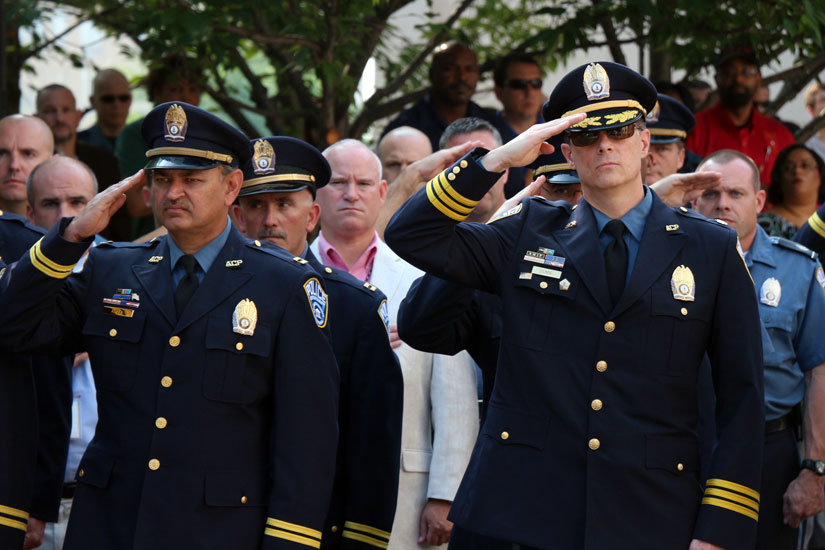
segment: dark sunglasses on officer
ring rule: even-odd
[[[586,147],[595,143],[599,138],[599,132],[605,132],[610,139],[617,140],[625,140],[632,136],[637,128],[636,123],[618,127],[612,128],[605,130],[566,132],[565,135],[569,143],[577,147]]]
[[[535,79],[511,79],[505,82],[505,87],[516,90],[524,90],[528,88],[528,86],[534,89],[541,89],[543,83],[543,79],[537,78]]]

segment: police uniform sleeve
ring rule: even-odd
[[[387,548],[396,508],[400,462],[401,428],[403,405],[403,381],[399,362],[389,342],[385,296],[378,291],[370,307],[359,315],[357,337],[349,371],[349,379],[342,382],[348,397],[345,410],[346,420],[342,420],[341,435],[346,456],[344,521],[340,549]]]
[[[820,254],[820,262],[825,251],[825,203],[817,211],[813,213],[802,227],[794,234],[793,241],[799,243]]]
[[[420,351],[452,355],[468,347],[468,343],[478,325],[477,309],[473,305],[474,291],[470,288],[457,285],[430,275],[425,275],[414,281],[400,305],[397,322],[400,338],[407,344]]]
[[[462,223],[485,194],[502,175],[486,171],[477,160],[486,150],[476,149],[431,180],[396,212],[385,231],[385,241],[400,257],[426,272],[456,283],[493,292],[496,290],[501,267],[513,249],[515,240],[521,228],[521,219],[513,216],[492,224]]]
[[[808,371],[820,365],[825,363],[825,340],[822,336],[822,323],[825,318],[825,272],[820,264],[812,262],[813,269],[811,274],[806,303],[798,333],[794,335],[796,356],[799,365],[802,371]]]
[[[79,329],[82,325],[80,304],[86,293],[94,254],[91,254],[84,270],[72,276],[72,270],[92,241],[76,243],[67,241],[60,236],[72,219],[64,218],[15,263],[7,267],[0,280],[0,340],[22,353],[74,353],[80,344]]]
[[[730,230],[717,288],[716,301],[710,328],[708,352],[717,399],[716,410],[717,443],[713,453],[694,533],[695,538],[732,550],[752,549],[755,543],[757,523],[759,517],[760,487],[764,430],[764,401],[762,355],[758,308],[752,282],[743,261],[736,248],[736,234]]]
[[[307,268],[298,285],[284,292],[290,293],[277,330],[273,359],[274,371],[273,417],[271,439],[271,471],[272,485],[262,548],[268,550],[319,548],[334,479],[338,436],[337,420],[339,389],[339,372],[328,337],[327,325],[329,301],[317,277]]]

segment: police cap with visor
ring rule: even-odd
[[[561,144],[563,141],[563,134],[559,134],[546,141],[554,146],[554,152],[550,154],[541,155],[528,166],[532,171],[534,181],[540,176],[544,175],[547,183],[558,185],[567,185],[581,182],[577,173],[571,166],[561,150]]]
[[[672,143],[686,139],[687,135],[695,125],[695,118],[692,112],[681,102],[669,96],[662,94],[658,94],[658,100],[655,106],[646,116],[647,126],[651,135],[651,144],[663,144]]]
[[[242,160],[244,180],[239,197],[263,193],[284,192],[291,192],[307,189],[315,196],[317,189],[327,184],[331,176],[331,170],[327,161],[320,151],[310,144],[298,139],[286,136],[271,136],[251,141],[250,155]]]

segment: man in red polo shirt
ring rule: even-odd
[[[758,60],[750,47],[724,49],[716,66],[716,78],[719,94],[719,103],[696,114],[696,125],[686,142],[687,148],[702,156],[721,149],[733,149],[744,153],[753,159],[758,167],[763,186],[769,185],[771,171],[778,153],[795,141],[790,131],[779,122],[767,117],[754,108],[754,97],[762,81]]]

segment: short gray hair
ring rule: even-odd
[[[489,121],[476,117],[465,117],[457,120],[452,123],[445,129],[440,138],[439,145],[439,149],[446,149],[448,144],[454,137],[468,134],[479,131],[486,131],[491,134],[497,147],[502,145],[503,141],[500,133]]]

